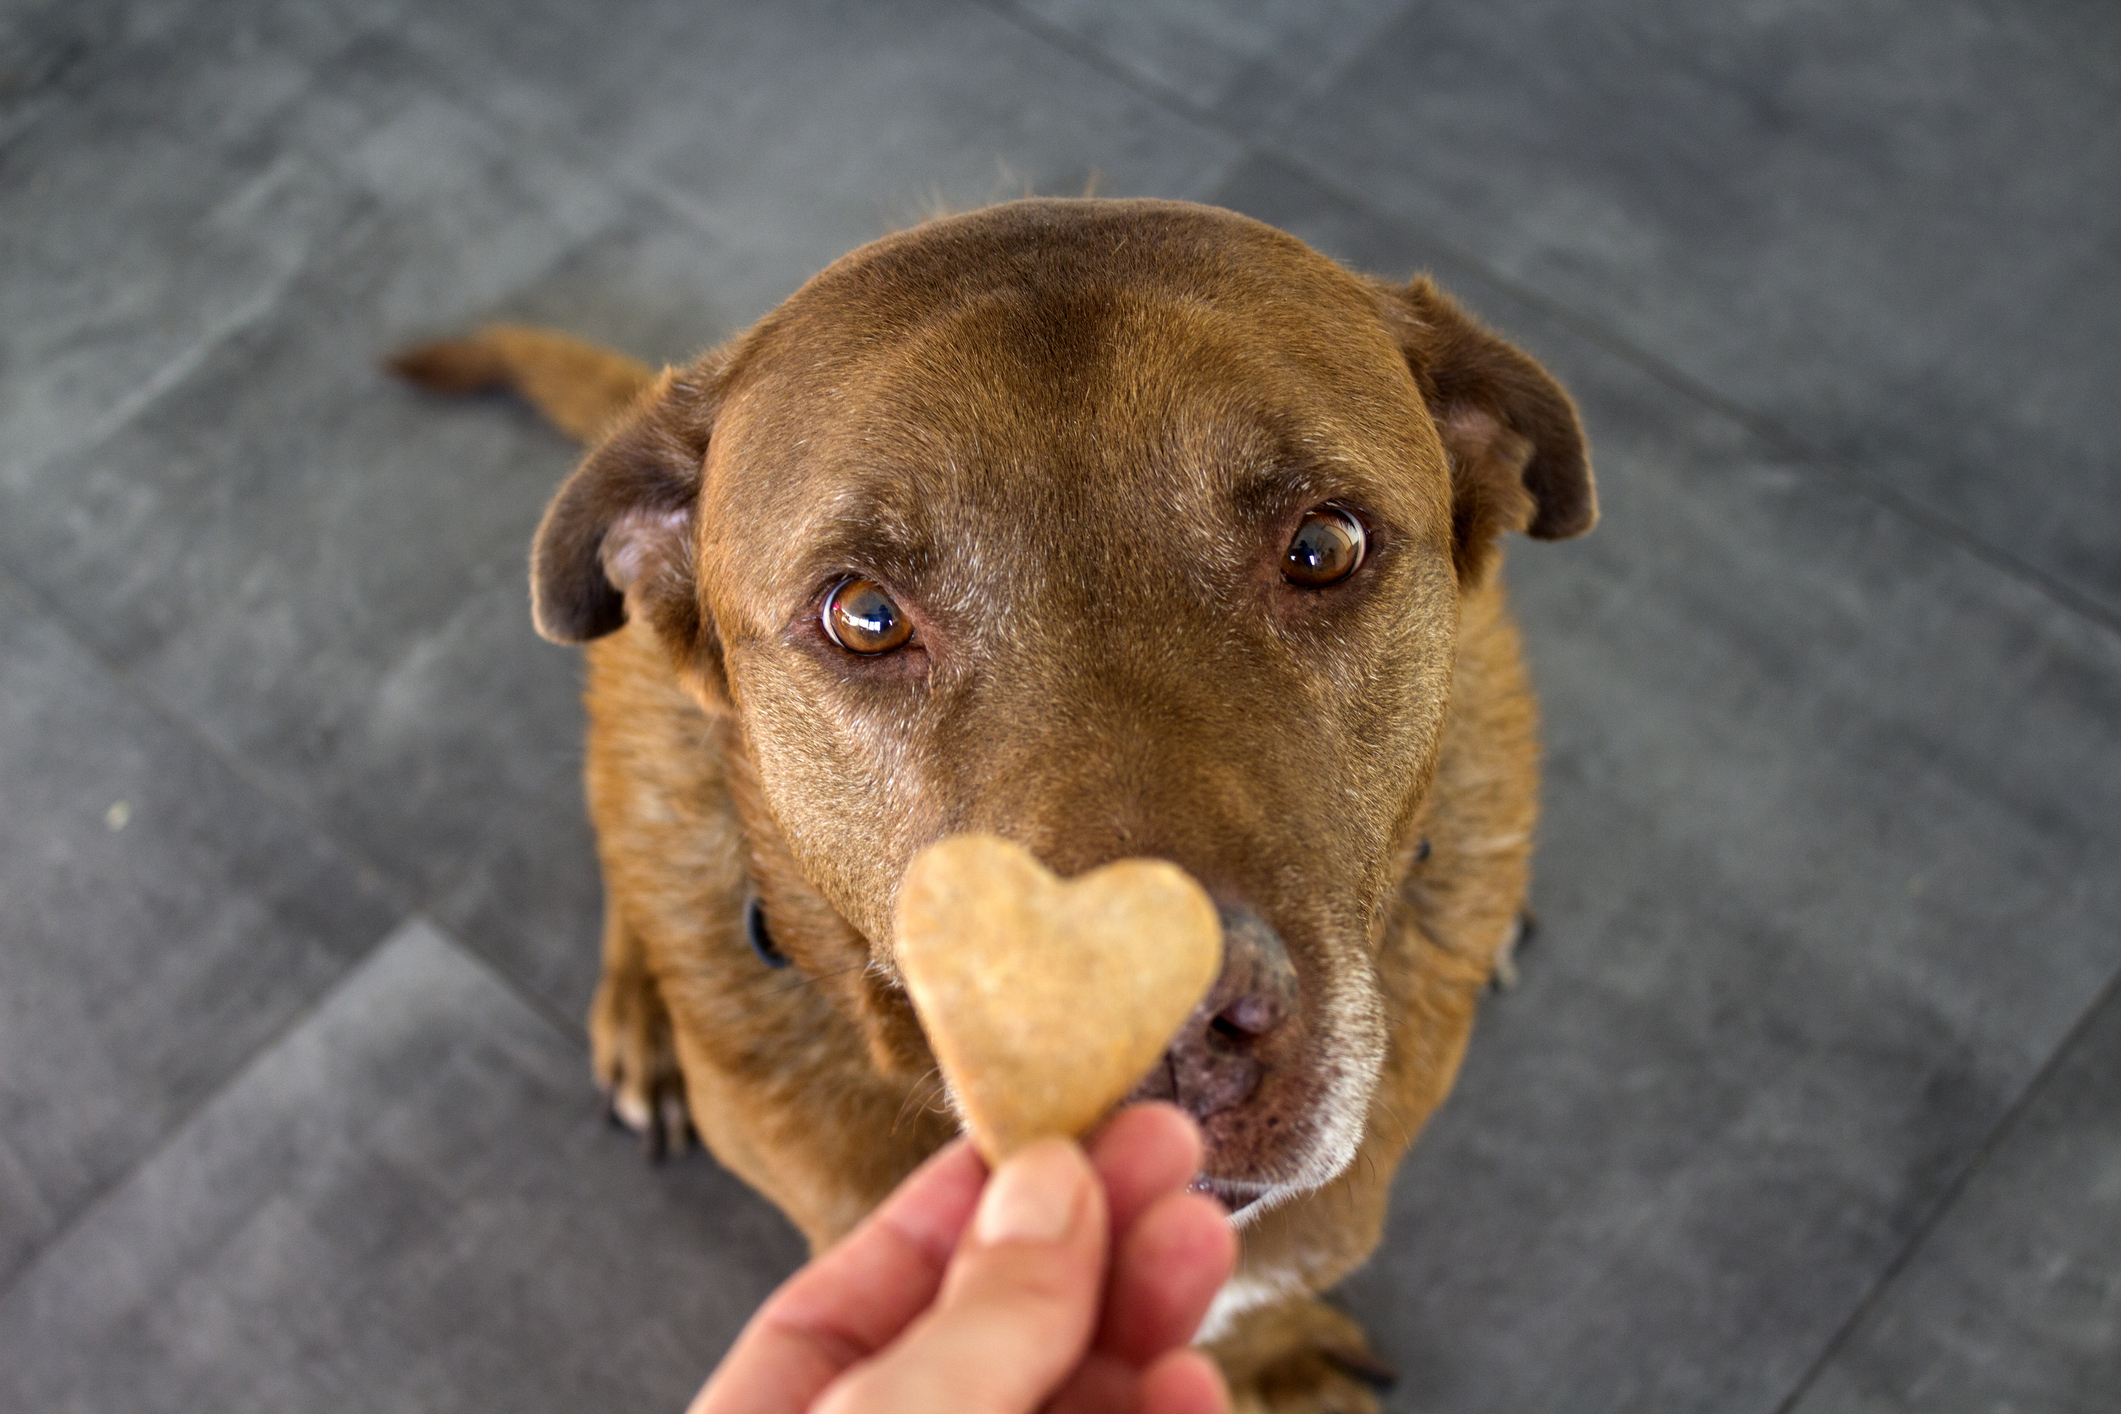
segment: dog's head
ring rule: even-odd
[[[1225,975],[1142,1092],[1171,1097],[1202,1119],[1214,1186],[1238,1204],[1322,1184],[1349,1161],[1361,1136],[1387,1033],[1375,959],[1434,764],[1452,676],[1459,595],[1487,574],[1495,539],[1506,528],[1550,538],[1580,534],[1596,516],[1585,444],[1571,402],[1544,372],[1421,281],[1393,287],[1354,276],[1287,235],[1229,212],[1173,202],[1024,201],[922,226],[861,249],[825,271],[734,345],[662,380],[562,489],[539,532],[532,571],[537,623],[550,638],[577,642],[645,618],[720,724],[773,935],[803,968],[835,986],[884,1067],[920,1072],[931,1064],[891,965],[893,892],[912,853],[941,835],[978,829],[1018,840],[1064,875],[1142,854],[1175,860],[1209,887],[1225,918]]]

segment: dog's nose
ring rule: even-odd
[[[1261,1084],[1273,1040],[1296,1012],[1297,976],[1277,931],[1249,907],[1236,905],[1220,908],[1224,942],[1223,968],[1214,987],[1191,1015],[1166,1052],[1162,1063],[1137,1087],[1130,1099],[1171,1101],[1201,1120],[1246,1101]]]

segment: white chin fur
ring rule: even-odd
[[[1316,1131],[1294,1173],[1250,1204],[1236,1220],[1239,1227],[1292,1197],[1330,1182],[1351,1164],[1360,1147],[1385,1052],[1385,1023],[1377,991],[1358,978],[1349,978],[1325,998],[1321,1011],[1325,1033],[1334,1040],[1320,1062],[1324,1084],[1314,1112],[1319,1116]]]
[[[1385,1023],[1376,991],[1352,979],[1327,998],[1323,1013],[1336,1043],[1324,1059],[1325,1081],[1317,1110],[1321,1117],[1317,1132],[1294,1176],[1272,1187],[1234,1216],[1231,1224],[1240,1230],[1282,1203],[1331,1181],[1351,1164],[1360,1147],[1385,1050]],[[1218,1340],[1246,1312],[1308,1291],[1300,1274],[1283,1270],[1249,1271],[1241,1269],[1219,1290],[1194,1338],[1196,1344]]]
[[[1227,1334],[1237,1319],[1250,1310],[1293,1296],[1302,1294],[1305,1288],[1301,1280],[1292,1274],[1270,1274],[1264,1277],[1239,1273],[1226,1282],[1218,1292],[1194,1337],[1193,1344],[1212,1342]]]

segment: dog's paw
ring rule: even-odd
[[[607,968],[593,1000],[589,1025],[594,1073],[603,1095],[606,1117],[641,1136],[645,1155],[652,1161],[686,1150],[693,1138],[682,1075],[676,1058],[670,1018],[653,977],[644,971],[616,973]]]
[[[1538,919],[1531,909],[1525,907],[1513,920],[1495,956],[1494,968],[1490,980],[1490,990],[1501,992],[1514,989],[1520,981],[1518,955],[1530,945],[1537,933]]]
[[[1210,1347],[1230,1384],[1234,1414],[1380,1414],[1379,1394],[1394,1384],[1395,1373],[1375,1357],[1360,1326],[1348,1316],[1316,1299],[1306,1298],[1259,1309],[1240,1318],[1233,1331]]]

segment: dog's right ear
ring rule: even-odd
[[[694,569],[695,519],[711,417],[710,402],[701,384],[678,370],[665,370],[562,486],[546,510],[533,542],[530,574],[534,623],[539,633],[554,642],[581,643],[613,632],[631,618],[646,618],[673,652],[688,656],[705,646]]]

